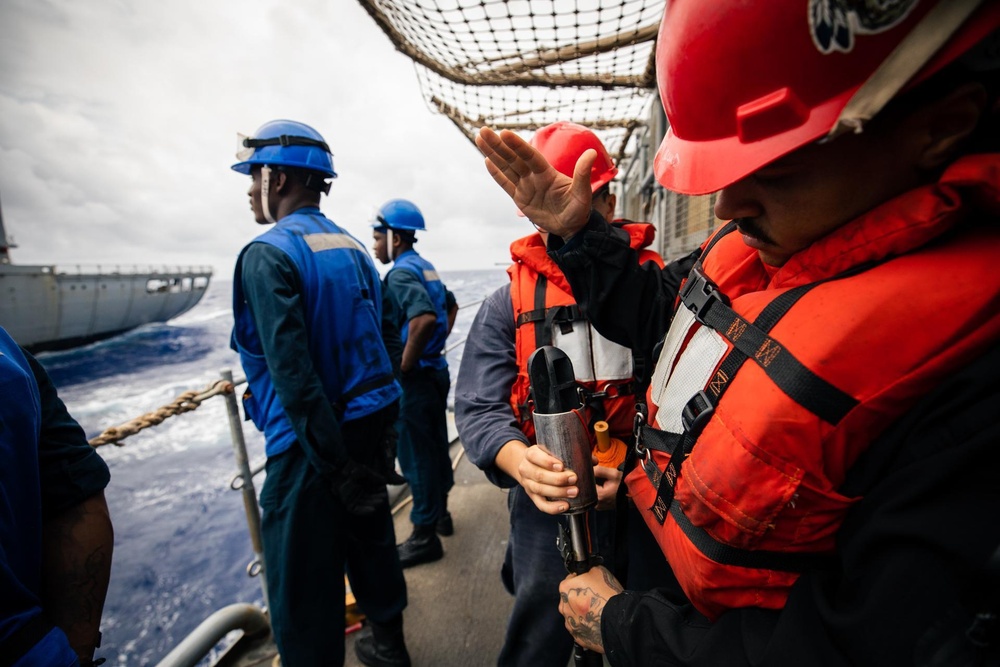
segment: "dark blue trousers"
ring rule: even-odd
[[[407,603],[406,585],[397,555],[395,534],[387,496],[383,512],[363,519],[348,514],[332,492],[329,485],[308,462],[298,442],[287,451],[267,459],[266,478],[260,499],[262,510],[262,535],[272,629],[284,667],[343,666],[344,660],[345,589],[344,576],[346,570],[354,594],[365,615],[378,622],[386,622],[402,612]],[[385,410],[344,424],[341,430],[348,450],[358,462],[373,463],[386,421]]]
[[[447,367],[440,369],[426,368],[418,369],[404,375],[402,381],[403,392],[397,425],[398,439],[398,457],[403,474],[406,478],[413,498],[410,520],[415,525],[432,525],[447,512],[447,495],[455,483],[449,455],[446,415],[450,378]]]
[[[546,514],[538,510],[521,486],[510,489],[508,500],[510,515],[510,537],[502,572],[503,585],[516,597],[498,662],[501,667],[566,667],[572,654],[573,640],[565,628],[564,619],[558,611],[559,598],[558,585],[568,574],[556,544],[560,525],[566,525],[566,517]],[[592,549],[608,559],[614,544],[614,511],[590,511]]]

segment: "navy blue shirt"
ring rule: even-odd
[[[435,309],[427,291],[416,275],[409,271],[396,270],[389,273],[385,279],[386,290],[397,308],[401,323],[405,323],[422,314],[435,314]]]
[[[388,294],[397,318],[397,323],[400,327],[407,322],[422,314],[435,314],[435,309],[428,293],[418,277],[409,271],[399,270],[389,272],[386,278],[384,292]],[[457,302],[453,293],[446,289],[445,293],[446,303],[445,312],[450,312]]]
[[[484,301],[475,317],[466,340],[455,388],[455,418],[460,438],[471,462],[482,470],[493,484],[506,488],[517,486],[516,481],[497,467],[495,461],[497,454],[504,444],[511,440],[519,440],[530,446],[529,441],[520,429],[510,402],[511,391],[517,376],[514,315],[509,283],[499,288]]]
[[[397,371],[396,378],[400,376],[398,362],[402,361],[404,344],[400,333],[406,324],[415,317],[426,314],[437,315],[431,296],[418,277],[411,271],[390,271],[385,278],[382,290],[383,297],[382,316],[384,330],[387,319],[391,319],[396,327],[396,334],[399,338],[399,356],[394,358],[395,351],[389,347],[391,343],[388,339],[385,346],[393,363],[393,369]],[[450,313],[458,304],[450,290],[445,287],[444,294],[444,313]]]
[[[104,459],[88,444],[84,431],[70,415],[45,370],[31,355],[21,349],[0,328],[0,387],[4,404],[0,406],[0,643],[23,627],[41,617],[42,525],[47,519],[57,516],[103,490],[111,478]],[[51,643],[43,650],[56,651],[46,654],[52,660],[61,649]],[[61,648],[66,657],[74,657],[67,644]]]
[[[240,279],[247,304],[257,329],[262,349],[276,393],[299,441],[312,444],[314,448],[324,444],[323,449],[331,454],[331,460],[339,460],[344,453],[340,426],[310,356],[300,276],[291,258],[280,249],[265,243],[253,243],[244,252]]]

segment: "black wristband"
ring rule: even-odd
[[[80,659],[80,667],[96,667],[105,663],[107,659],[102,657],[96,659],[92,658],[88,659]],[[96,641],[93,647],[96,649],[101,647],[103,637],[102,633],[98,630]]]

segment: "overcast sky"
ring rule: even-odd
[[[416,247],[443,271],[494,267],[509,260],[508,243],[532,230],[485,171],[481,156],[452,123],[425,106],[411,61],[397,51],[355,0],[1,0],[0,5],[0,202],[7,231],[20,246],[11,251],[14,263],[97,264],[209,264],[220,278],[229,278],[239,249],[263,229],[254,224],[247,199],[248,178],[228,169],[235,160],[236,132],[249,134],[274,117],[300,120],[314,126],[330,143],[338,176],[322,205],[323,212],[371,247],[369,221],[378,205],[395,196],[413,200],[422,210],[429,228]]]

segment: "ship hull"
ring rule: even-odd
[[[189,310],[198,303],[206,291],[212,274],[209,269],[126,273],[63,273],[50,266],[0,265],[0,325],[22,346],[34,352],[70,348],[110,337],[148,323],[167,321]]]

